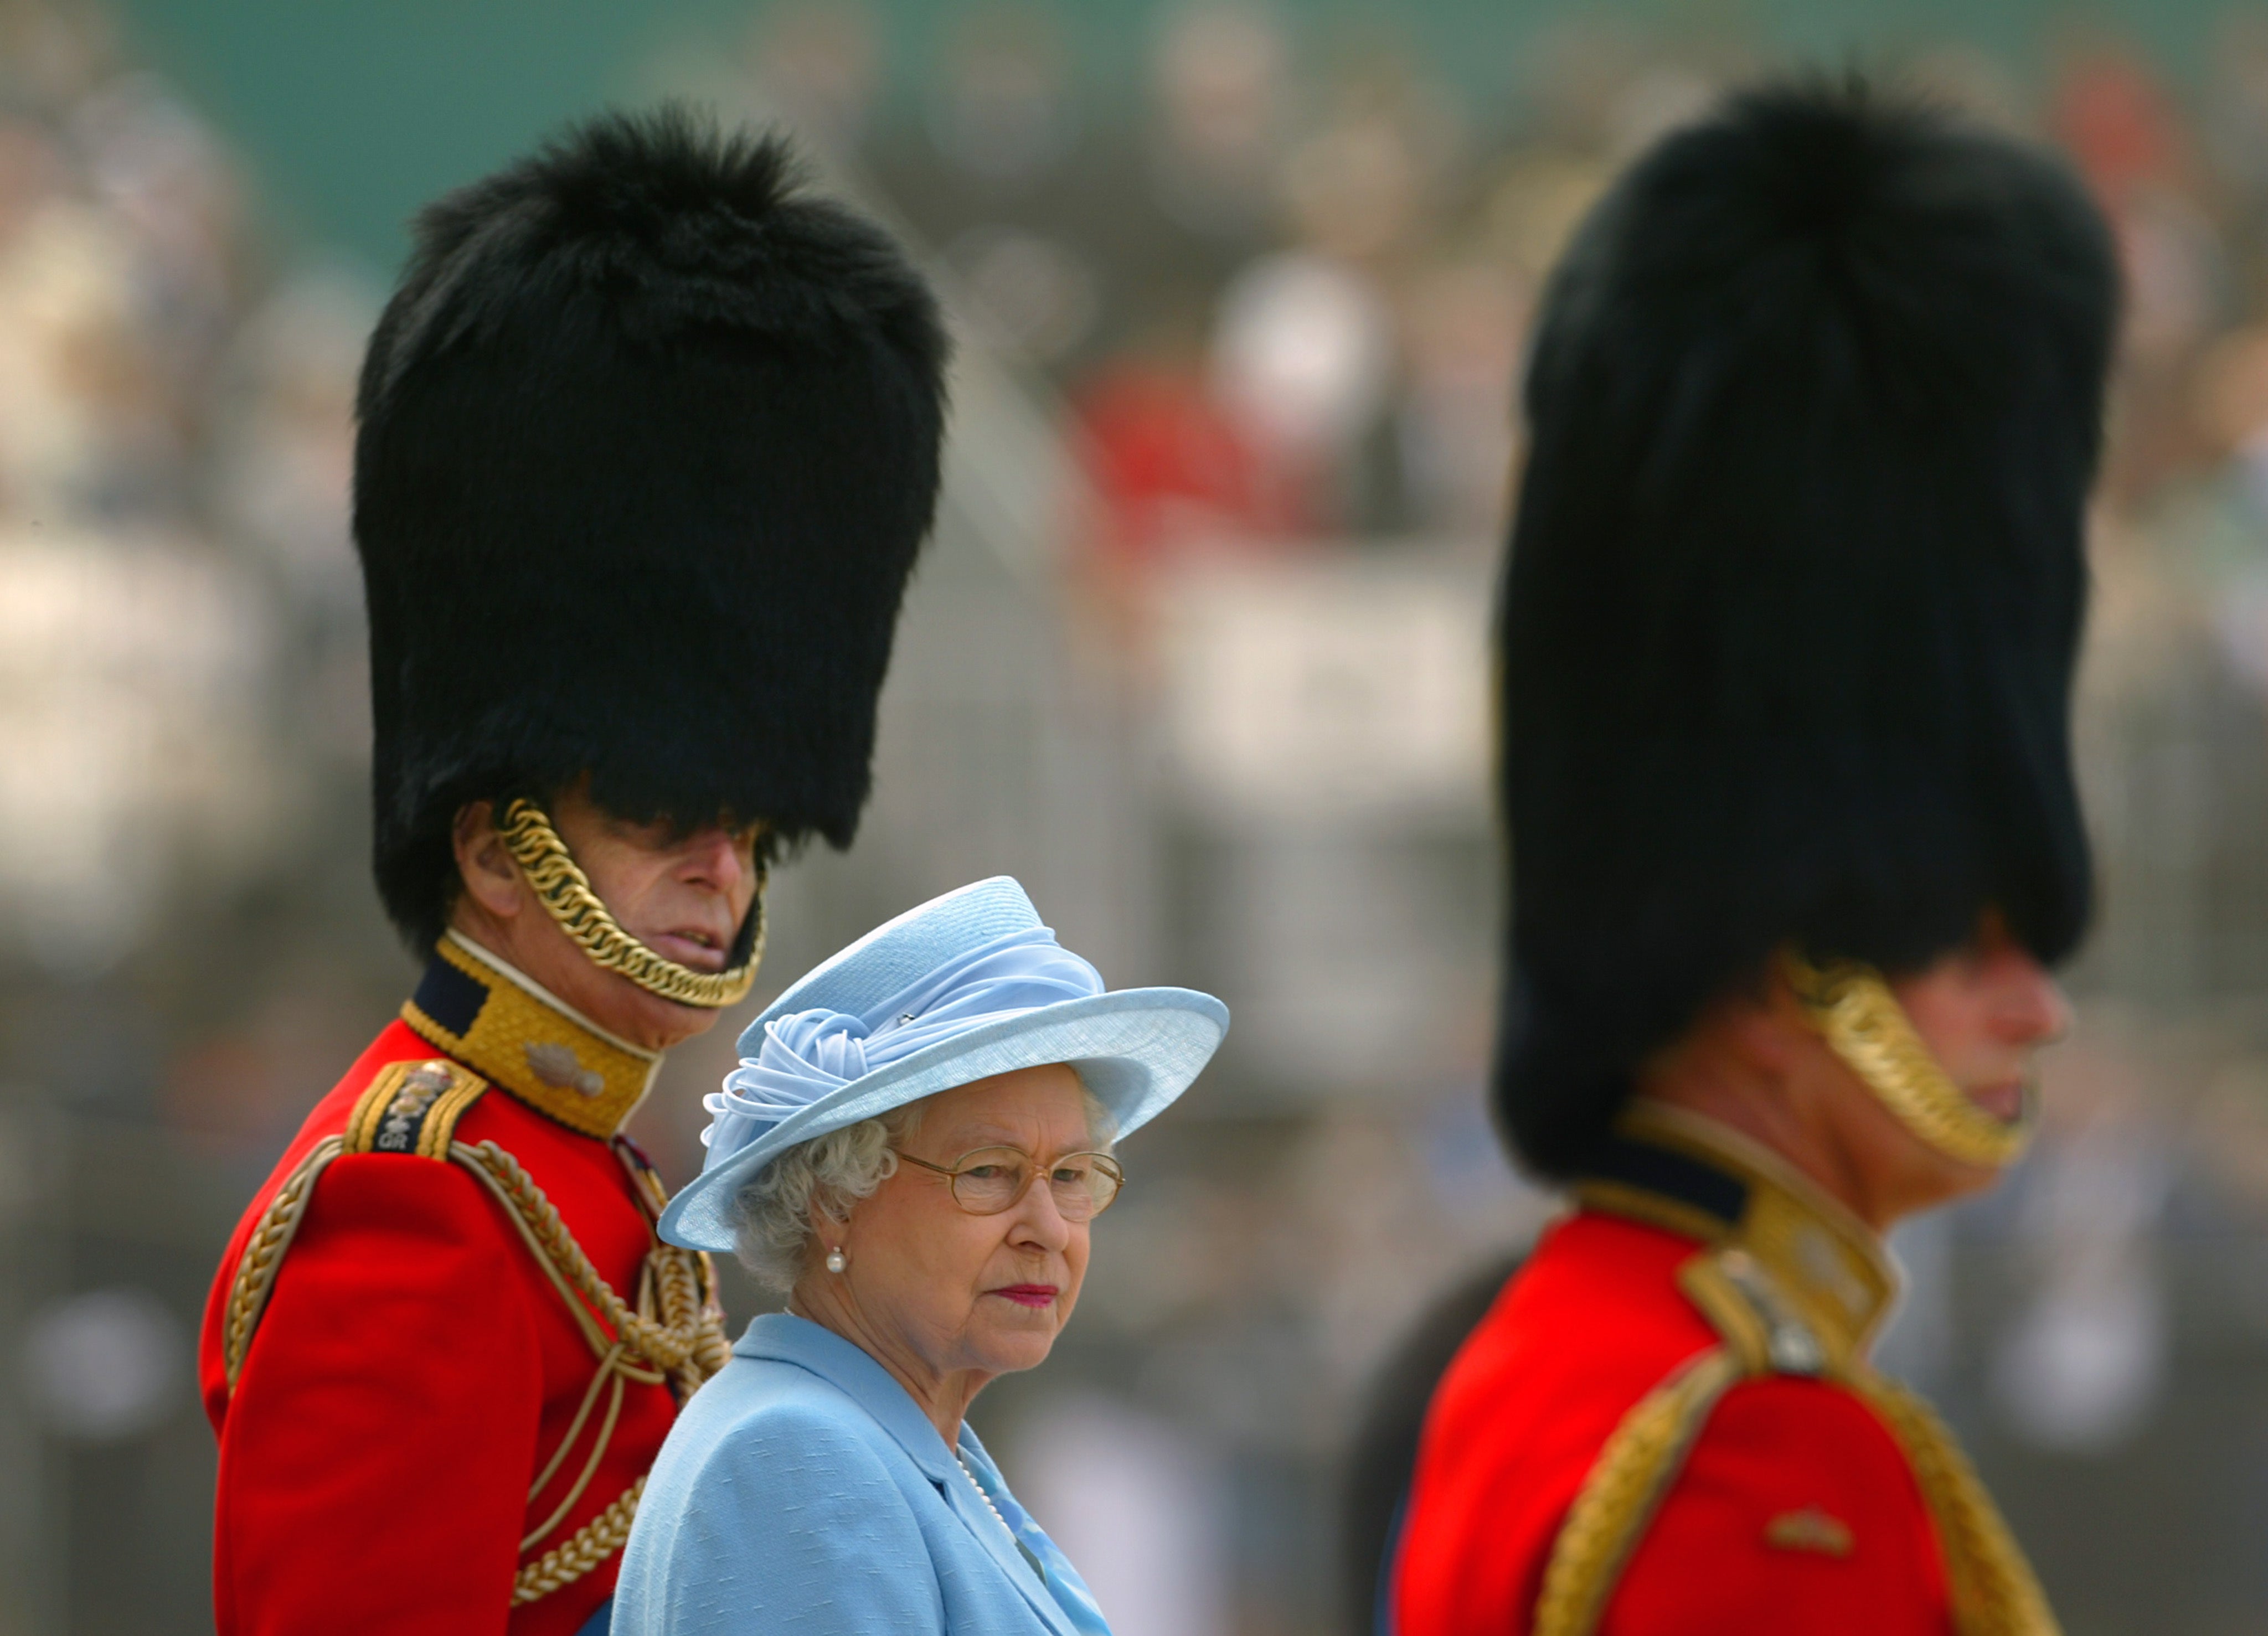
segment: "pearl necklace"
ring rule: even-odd
[[[1038,1557],[1006,1522],[1004,1514],[975,1475],[964,1456],[955,1448],[954,1456],[964,1475],[1024,1559],[1044,1583],[1046,1576]]]
[[[1019,1544],[1013,1530],[1006,1522],[1003,1514],[978,1480],[963,1455],[956,1448],[954,1452],[956,1461],[968,1481],[988,1509],[1008,1534],[1012,1541]]]

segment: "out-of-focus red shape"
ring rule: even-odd
[[[2052,100],[2050,126],[2099,197],[2114,209],[2139,185],[2171,182],[2181,166],[2187,148],[2174,106],[2147,67],[2130,52],[2099,47],[2075,58],[2060,76]]]
[[[1100,549],[1123,566],[1139,566],[1191,546],[1213,546],[1280,537],[1292,523],[1290,505],[1256,452],[1210,396],[1197,373],[1145,359],[1108,365],[1077,395],[1074,405],[1082,462],[1102,508]]]

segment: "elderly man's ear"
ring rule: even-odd
[[[1654,1056],[1647,1076],[1657,1084],[1687,1079],[1697,1072],[1707,1079],[1720,1080],[1728,1070],[1738,1081],[1782,1083],[1796,1072],[1804,1050],[1815,1039],[1799,1002],[1782,974],[1773,972],[1755,987],[1725,994],[1704,1008],[1684,1034]]]
[[[488,913],[503,918],[518,915],[525,899],[523,884],[519,870],[494,823],[494,805],[489,800],[468,803],[458,810],[453,826],[453,846],[464,890]]]
[[[1803,1060],[1816,1054],[1823,1043],[1786,973],[1775,965],[1764,976],[1760,990],[1742,994],[1733,1004],[1727,1025],[1733,1046],[1756,1074],[1782,1081],[1796,1072]]]

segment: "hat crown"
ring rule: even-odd
[[[467,802],[551,795],[586,777],[592,800],[625,820],[760,822],[784,845],[814,834],[847,846],[868,792],[876,711],[903,588],[938,499],[946,340],[932,295],[917,269],[884,229],[808,186],[785,138],[725,129],[667,108],[647,117],[606,116],[438,202],[420,216],[416,252],[372,339],[358,397],[353,517],[371,622],[375,863],[388,912],[416,941],[438,937],[458,881],[449,824]]]
[[[2112,239],[2080,182],[2054,159],[1926,106],[1850,86],[1805,82],[1756,88],[1664,138],[1598,204],[1562,260],[1539,313],[1526,384],[1528,443],[1499,618],[1501,788],[1510,839],[1511,942],[1496,1101],[1521,1156],[1545,1174],[1579,1175],[1650,1054],[1689,1028],[1712,999],[1755,982],[1785,944],[1895,971],[1918,969],[1971,936],[1988,907],[2043,962],[2070,952],[2088,918],[2088,867],[2067,723],[2086,593],[2084,526],[2117,290]]]
[[[818,1009],[863,1016],[950,961],[1005,936],[1036,929],[1042,924],[1035,906],[1015,878],[1002,875],[971,883],[913,908],[865,934],[791,984],[741,1035],[738,1048],[745,1057],[759,1053],[768,1024],[782,1018]]]

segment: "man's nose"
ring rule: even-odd
[[[2037,1045],[2052,1043],[2069,1032],[2073,1021],[2073,1008],[2059,984],[2029,952],[2015,948],[2004,953],[1999,964],[1995,1013],[2004,1035],[2021,1044]]]
[[[746,833],[715,825],[697,832],[685,844],[682,878],[709,887],[730,895],[740,890],[752,877],[751,851],[747,843]]]

